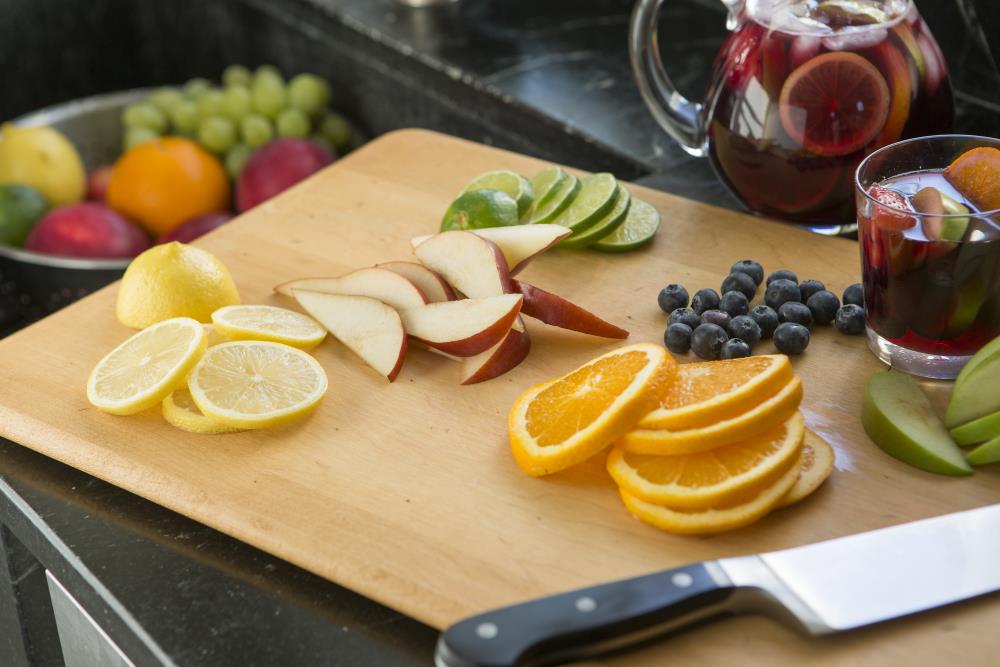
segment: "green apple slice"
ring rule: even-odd
[[[1000,354],[1000,337],[997,337],[985,345],[968,361],[959,374],[956,379],[956,384],[963,381],[969,375],[983,362],[997,354]]]
[[[626,219],[631,203],[631,195],[625,187],[619,187],[618,195],[613,208],[605,217],[583,232],[574,234],[560,242],[560,246],[568,248],[583,248],[589,246],[615,231]]]
[[[976,364],[968,374],[962,372],[956,380],[945,416],[945,423],[948,428],[954,428],[991,414],[1000,410],[1000,351],[996,351],[982,359],[977,359],[987,348],[983,348],[966,365]]]
[[[984,442],[1000,436],[1000,412],[996,412],[950,430],[952,437],[959,446],[968,446]]]
[[[614,176],[608,173],[597,173],[582,179],[580,191],[566,210],[557,218],[553,222],[571,229],[575,232],[579,232],[589,229],[611,211],[615,204],[620,187]]]
[[[866,432],[876,445],[895,458],[927,471],[947,475],[971,475],[971,468],[935,413],[929,401],[912,377],[892,370],[871,375],[867,384],[862,409],[862,423]]]
[[[530,207],[533,201],[533,185],[526,178],[511,170],[502,169],[483,173],[467,184],[459,194],[485,189],[497,190],[505,193],[513,199],[517,204],[519,215],[523,215]]]
[[[581,188],[580,180],[574,175],[568,173],[567,178],[563,180],[554,193],[546,197],[544,201],[536,202],[522,217],[522,224],[550,224],[563,213],[576,198]]]
[[[983,465],[1000,461],[1000,436],[984,443],[966,454],[966,460],[973,465]]]

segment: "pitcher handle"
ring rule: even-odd
[[[702,104],[692,102],[679,93],[664,69],[658,47],[657,29],[659,13],[663,0],[637,0],[631,17],[629,31],[629,47],[631,64],[641,96],[656,121],[689,154],[700,157],[707,154],[706,126]]]

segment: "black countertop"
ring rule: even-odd
[[[0,664],[22,665],[24,652],[33,654],[38,665],[60,664],[41,569],[49,569],[138,665],[429,665],[436,634],[432,629],[246,545],[110,485],[4,440],[0,442],[0,585]],[[631,1],[617,0],[562,2],[464,0],[458,5],[427,9],[404,8],[389,0],[295,0],[298,18],[321,15],[399,55],[506,104],[528,108],[551,127],[599,149],[586,157],[591,163],[604,154],[619,173],[682,195],[734,207],[738,206],[716,179],[706,161],[688,156],[658,129],[641,103],[629,70],[625,37]],[[959,91],[959,129],[997,134],[1000,79],[994,65],[949,12],[929,6],[924,12],[948,54]],[[714,0],[668,0],[662,21],[664,58],[681,91],[699,98],[713,56],[724,34],[722,6]],[[5,588],[19,593],[22,627],[12,625]],[[264,0],[247,0],[265,12],[280,11]],[[963,9],[972,8],[971,0],[958,0]],[[490,143],[492,135],[472,136]]]

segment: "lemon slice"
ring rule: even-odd
[[[220,335],[230,340],[261,340],[281,343],[302,349],[306,349],[317,346],[326,337],[326,329],[314,319],[306,315],[287,309],[263,305],[237,305],[218,308],[212,315],[213,326]]]
[[[194,319],[183,317],[166,320],[140,331],[114,349],[97,364],[88,378],[87,397],[94,406],[106,412],[123,415],[133,414],[157,405],[178,386],[182,386],[187,373],[197,362],[206,348],[206,336],[202,325]]]
[[[186,387],[174,391],[165,398],[162,405],[162,413],[166,421],[177,428],[194,433],[205,434],[216,434],[236,432],[238,429],[221,424],[207,417],[199,410]]]
[[[326,391],[328,384],[325,372],[314,358],[297,348],[269,341],[234,341],[220,344],[208,349],[189,376],[188,387],[195,403],[204,415],[218,423],[235,428],[254,429],[285,423],[305,414],[315,407]]]

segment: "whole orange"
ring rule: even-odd
[[[177,137],[166,137],[143,143],[124,153],[114,165],[107,192],[107,204],[113,209],[140,224],[155,237],[164,234],[185,221],[209,213],[223,211],[230,209],[230,185],[225,169],[218,159],[191,140]]]

